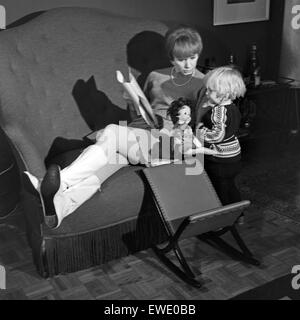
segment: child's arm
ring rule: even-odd
[[[219,152],[214,149],[210,149],[205,147],[201,147],[194,149],[190,149],[184,152],[185,155],[191,155],[200,154],[213,155],[217,155],[218,153]]]
[[[226,130],[226,118],[227,120],[226,112],[226,108],[223,106],[215,106],[212,111],[212,115],[211,120],[212,118],[213,125],[212,129],[209,129],[203,126],[199,128],[196,128],[200,130],[200,135],[204,140],[205,142],[210,143],[215,143],[220,142],[224,139]]]
[[[195,135],[193,138],[193,142],[196,147],[197,148],[192,148],[183,152],[187,155],[204,154],[210,155],[214,155],[218,154],[218,152],[217,150],[204,147],[202,145],[198,138]]]

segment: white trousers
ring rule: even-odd
[[[86,201],[94,195],[101,188],[101,184],[109,177],[123,167],[128,165],[127,159],[117,152],[115,161],[111,161],[108,163],[106,155],[101,146],[96,144],[86,148],[82,153],[72,164],[61,171],[61,185],[59,190],[54,197],[54,204],[58,218],[58,223],[57,227],[59,226],[63,219],[73,212]]]
[[[101,146],[95,144],[84,149],[80,156],[69,166],[61,170],[61,185],[54,197],[54,204],[58,220],[57,228],[61,223],[63,219],[72,213],[87,200],[93,196],[96,192],[100,190],[102,184],[105,180],[123,167],[128,165],[128,159],[117,152],[115,161],[111,161],[108,163],[107,158]],[[34,187],[40,192],[40,182],[38,178],[26,171],[26,173],[30,179]]]
[[[102,183],[110,176],[123,167],[129,165],[128,158],[131,164],[136,164],[140,162],[143,154],[148,155],[148,146],[146,142],[145,147],[142,152],[137,138],[145,136],[145,130],[140,129],[123,127],[115,125],[108,125],[105,129],[98,132],[95,144],[88,147],[67,167],[60,171],[61,179],[61,185],[54,197],[54,204],[58,218],[58,223],[57,228],[61,224],[62,220],[77,209],[81,205],[99,191]],[[36,189],[39,189],[39,182],[37,178],[26,172]],[[143,138],[146,140],[148,135]]]

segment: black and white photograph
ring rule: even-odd
[[[300,0],[6,0],[0,1],[0,300],[94,300],[100,318],[183,318],[200,319],[205,310],[210,316],[225,309],[205,304],[209,301],[228,301],[228,310],[240,301],[300,300],[300,4]],[[250,314],[258,310],[248,306]]]
[[[272,0],[214,0],[214,25],[220,25],[236,23],[250,22],[267,20],[269,19],[270,1]]]

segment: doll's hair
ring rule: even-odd
[[[178,99],[173,101],[167,111],[167,115],[169,115],[174,125],[178,122],[179,118],[179,111],[183,108],[181,107],[187,106],[191,108],[191,104],[190,100],[186,99],[185,99],[181,97],[181,98]]]
[[[211,90],[216,92],[218,96],[228,96],[228,99],[234,100],[245,95],[246,89],[242,76],[240,72],[234,68],[227,66],[223,66],[214,69],[204,76],[204,81],[207,89]]]
[[[178,58],[186,58],[191,56],[195,54],[201,54],[203,47],[202,39],[198,31],[191,27],[185,26],[178,26],[172,29],[169,29],[165,36],[165,46],[166,52],[170,60],[173,61],[175,57]]]

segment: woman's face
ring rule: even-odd
[[[171,61],[173,65],[175,68],[176,72],[178,72],[184,75],[188,75],[193,74],[194,70],[196,69],[197,63],[199,56],[199,54],[194,54],[190,56],[185,58],[180,58],[174,57],[174,59],[175,60]]]

